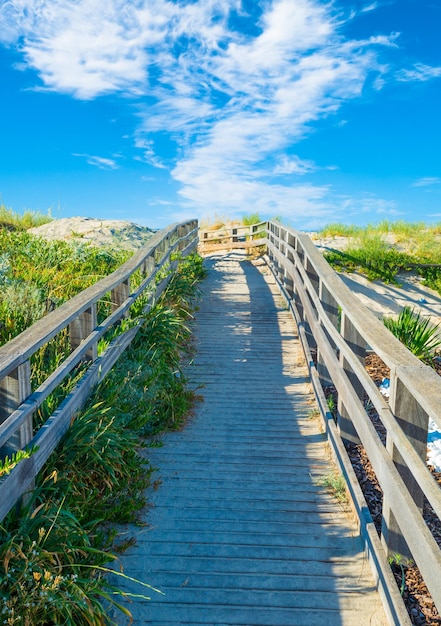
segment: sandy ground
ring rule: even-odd
[[[368,308],[378,317],[388,316],[398,314],[405,305],[410,306],[421,312],[421,315],[428,316],[433,323],[441,323],[441,296],[435,291],[422,285],[422,279],[414,272],[401,273],[397,279],[400,285],[386,284],[377,280],[371,281],[361,274],[356,272],[351,274],[339,273],[342,280],[357,296],[363,304]],[[347,246],[348,240],[342,236],[330,239],[312,239],[314,243],[322,253],[331,248],[342,250]]]
[[[106,220],[84,217],[67,218],[57,219],[38,227],[29,229],[30,233],[52,240],[67,240],[98,245],[111,245],[117,248],[136,249],[145,245],[155,231],[128,221],[120,220]]]

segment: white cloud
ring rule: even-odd
[[[84,101],[113,92],[136,100],[139,125],[134,139],[139,159],[156,168],[171,167],[171,175],[180,185],[180,194],[185,210],[251,211],[289,216],[333,215],[328,188],[305,184],[287,184],[286,175],[308,175],[318,166],[298,155],[287,157],[293,146],[311,132],[316,121],[336,113],[342,104],[361,95],[371,71],[376,73],[375,87],[380,90],[390,69],[378,61],[381,48],[397,48],[397,33],[383,34],[362,41],[345,39],[342,33],[344,23],[333,4],[319,0],[268,0],[253,4],[254,15],[246,18],[253,27],[246,30],[232,19],[233,10],[243,14],[242,0],[194,0],[187,2],[162,0],[6,0],[0,8],[0,41],[19,44],[26,64],[38,73],[43,89],[64,93]],[[399,74],[399,80],[422,80],[441,74],[441,69],[418,65]],[[116,170],[116,160],[82,154],[92,166]],[[161,150],[161,135],[166,135],[177,148],[174,154]],[[362,11],[375,11],[377,2],[366,5]]]
[[[73,156],[85,158],[88,164],[92,165],[101,169],[113,170],[119,168],[119,166],[115,160],[107,158],[85,154],[74,153]]]
[[[439,184],[441,184],[441,178],[439,177],[423,177],[414,182],[413,185],[415,187],[427,187]]]
[[[377,9],[379,5],[379,3],[378,2],[374,2],[368,5],[367,5],[359,10],[362,12],[369,12]]]
[[[441,67],[436,67],[430,66],[420,63],[416,63],[411,70],[402,70],[397,73],[397,80],[403,82],[426,81],[430,80],[434,78],[441,77]]]
[[[106,93],[127,90],[133,93],[142,93],[146,87],[148,60],[147,47],[156,45],[164,36],[164,29],[168,19],[166,8],[170,4],[156,0],[147,6],[138,2],[132,4],[121,0],[78,0],[74,3],[69,0],[11,0],[1,9],[5,25],[0,34],[6,33],[5,40],[22,39],[21,48],[28,65],[39,73],[45,89],[71,94],[77,98],[87,100]]]
[[[139,160],[149,164],[156,168],[162,169],[166,169],[166,165],[159,159],[155,153],[154,148],[153,141],[150,141],[143,138],[136,138],[135,141],[135,147],[142,150],[142,156],[134,158],[137,160]]]
[[[296,154],[288,158],[285,154],[279,161],[273,171],[274,175],[278,175],[295,174],[302,175],[316,171],[317,169],[316,165],[312,161],[306,160],[301,160]]]

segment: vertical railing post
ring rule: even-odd
[[[319,297],[323,308],[327,317],[333,326],[337,329],[339,329],[339,324],[338,303],[326,286],[323,280],[320,279],[319,284]],[[322,357],[320,349],[318,347],[317,354],[317,370],[321,384],[323,388],[327,387],[333,384],[332,377],[331,377]],[[333,343],[328,333],[324,327],[323,329],[328,338],[329,343],[333,344]]]
[[[366,343],[363,337],[357,330],[351,321],[344,312],[342,312],[340,334],[350,349],[364,366],[366,353]],[[338,401],[338,424],[341,436],[344,439],[359,444],[360,440],[358,436],[349,414],[340,395]],[[350,381],[355,391],[362,402],[364,397],[364,388],[353,371],[342,352],[340,358],[340,362]]]
[[[178,250],[181,251],[184,249],[186,244],[185,237],[189,231],[188,225],[186,225],[178,227],[177,233],[179,241],[178,246]]]
[[[144,261],[142,267],[142,271],[145,277],[147,277],[151,275],[155,267],[155,259],[153,255],[149,255]]]
[[[285,269],[284,283],[285,289],[290,299],[292,300],[294,299],[295,287],[293,277],[289,270]],[[295,264],[294,256],[290,247],[288,247],[286,253],[286,257],[291,263]]]
[[[111,302],[113,311],[123,304],[130,296],[130,278],[127,279],[118,284],[111,292]],[[129,313],[127,310],[124,316],[129,317]]]
[[[31,373],[30,362],[28,359],[0,381],[0,423],[4,422],[29,396],[32,392],[31,385]],[[7,455],[12,450],[17,450],[24,449],[33,438],[33,420],[31,414],[20,427],[16,433],[8,440],[5,452]]]
[[[31,372],[30,361],[27,360],[8,375],[0,381],[0,424],[19,407],[29,396],[32,392],[31,383]],[[30,415],[2,448],[0,458],[19,450],[24,450],[33,438],[33,415]],[[28,493],[23,494],[20,500],[23,506],[30,502],[31,492],[35,487],[35,477],[28,484]]]
[[[315,269],[311,263],[309,258],[303,249],[303,266],[310,281],[314,290],[318,293],[318,276]],[[311,325],[309,321],[305,319],[305,330],[307,338],[308,344],[313,353],[316,351],[317,345],[315,338],[311,329]],[[312,300],[309,296],[310,303],[312,308],[315,312],[315,307]],[[307,294],[309,292],[309,288],[305,285]]]
[[[294,249],[296,253],[294,257],[294,262],[298,270],[298,265],[304,263],[304,252],[300,242],[296,237]],[[302,323],[304,322],[304,308],[301,300],[299,296],[297,287],[298,286],[294,285],[294,293],[293,297],[294,303]],[[299,280],[302,280],[301,274],[298,272]]]
[[[399,371],[405,368],[399,367],[390,371],[390,397],[389,402],[391,410],[404,433],[421,459],[425,462],[427,451],[428,425],[429,421],[428,416],[404,384],[400,378]],[[410,559],[412,556],[389,504],[385,496],[383,504],[382,541],[387,551],[388,555],[399,554]],[[415,503],[422,513],[424,502],[424,494],[409,468],[388,434],[386,445],[388,451]]]
[[[92,306],[82,313],[70,323],[70,342],[72,350],[76,349],[80,345],[83,340],[87,338],[92,331],[97,327],[97,307],[95,302]],[[85,361],[86,360],[94,361],[97,357],[97,345],[95,342],[92,347],[88,350],[84,356]]]

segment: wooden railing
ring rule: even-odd
[[[204,254],[218,250],[231,250],[236,248],[249,249],[258,246],[265,245],[265,240],[267,229],[267,222],[262,222],[246,226],[236,225],[231,226],[225,225],[217,229],[200,229],[199,240],[199,250],[201,254]]]
[[[71,421],[83,406],[94,388],[106,375],[136,334],[139,328],[136,324],[120,335],[98,356],[98,341],[127,315],[132,304],[143,294],[148,294],[150,303],[163,292],[178,264],[173,255],[184,257],[196,249],[198,241],[198,222],[194,220],[173,225],[155,234],[148,243],[115,272],[82,292],[47,315],[0,349],[0,452],[4,458],[15,450],[34,449],[30,457],[20,461],[9,474],[0,478],[0,522],[21,496],[32,489],[36,476],[69,427]],[[68,332],[71,352],[38,388],[31,389],[31,356],[62,332]],[[80,380],[40,429],[34,432],[33,415],[48,397],[71,373],[82,362],[86,369]],[[97,323],[97,306],[102,299],[110,300],[110,314],[103,320]],[[131,292],[131,279],[136,271],[138,287]],[[162,269],[165,276],[160,281],[158,275]]]
[[[364,307],[326,262],[309,237],[276,222],[269,222],[267,240],[268,261],[286,296],[297,321],[316,393],[328,425],[328,434],[333,440],[339,434],[343,440],[362,444],[382,489],[383,495],[381,541],[388,556],[399,554],[412,558],[418,567],[437,607],[441,613],[441,552],[423,517],[423,508],[426,499],[441,520],[441,490],[429,471],[426,462],[429,417],[441,428],[441,379],[432,368],[423,364],[402,345],[371,312]],[[364,368],[366,351],[374,351],[390,369],[390,400],[385,399]],[[330,414],[323,390],[330,384],[336,389],[338,396],[338,426]],[[387,434],[383,443],[366,410],[369,405],[374,407]],[[345,455],[344,447],[336,444],[337,456]],[[360,504],[359,517],[366,517],[366,512]]]

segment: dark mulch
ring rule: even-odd
[[[441,617],[434,604],[417,566],[413,564],[392,563],[391,567],[404,601],[412,623],[418,626],[441,626]],[[375,474],[367,457],[363,446],[349,443],[346,447],[357,477],[360,484],[373,519],[377,532],[381,534],[382,503],[383,495]],[[371,377],[379,387],[384,378],[389,378],[389,369],[377,355],[373,354],[366,357],[366,368]],[[437,543],[441,548],[441,522],[432,509],[430,504],[426,501],[423,512],[424,518]],[[367,412],[385,446],[386,432],[374,409]],[[325,391],[325,396],[333,398],[333,402],[337,407],[337,396],[334,388],[329,387]],[[441,472],[431,471],[441,488]],[[437,365],[437,370],[441,375],[441,366]]]

